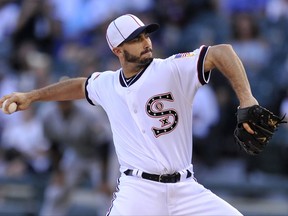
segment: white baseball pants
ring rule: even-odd
[[[183,215],[196,216],[220,216],[235,216],[242,215],[239,211],[194,180],[193,177],[177,183],[161,183],[132,176],[127,176],[123,174],[119,179],[118,190],[114,195],[111,207],[106,216],[118,216],[123,215],[140,216],[153,216]]]

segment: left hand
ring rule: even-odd
[[[248,100],[246,100],[242,102],[240,102],[240,104],[239,108],[243,108],[248,107],[255,105],[259,105],[258,101],[253,97],[252,97]],[[243,127],[248,133],[253,134],[255,133],[251,128],[248,123],[243,123]]]

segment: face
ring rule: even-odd
[[[152,60],[153,59],[152,54],[152,44],[148,33],[143,33],[139,35],[139,36],[128,42],[124,43],[121,46],[123,50],[123,57],[126,62],[139,64],[140,65],[145,65],[149,64]]]

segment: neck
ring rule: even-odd
[[[123,57],[119,57],[120,63],[122,67],[123,75],[124,73],[125,78],[129,78],[133,76],[134,76],[140,72],[144,69],[148,67],[153,60],[153,58],[149,58],[141,60],[140,59],[134,59],[134,61],[130,60],[128,60],[122,56]]]
[[[132,64],[132,65],[128,63],[128,64],[122,66],[123,74],[126,77],[124,78],[129,78],[134,76],[142,71],[142,70],[148,66],[149,65],[141,65],[137,64],[139,65]]]

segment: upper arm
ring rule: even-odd
[[[216,67],[221,60],[221,58],[223,59],[228,55],[234,54],[234,52],[232,46],[228,44],[221,44],[219,45],[211,46],[209,50],[205,59],[204,66],[204,70],[206,71],[210,71]]]

